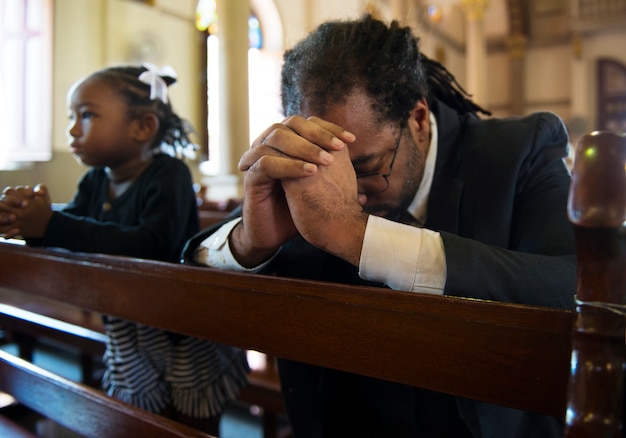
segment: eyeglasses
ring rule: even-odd
[[[389,166],[389,171],[385,174],[378,172],[373,172],[355,176],[361,182],[361,187],[365,187],[365,189],[361,191],[363,194],[370,195],[381,193],[387,190],[389,186],[389,181],[388,179],[391,174],[396,157],[402,135],[402,127],[395,144],[392,159]]]

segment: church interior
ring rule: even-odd
[[[193,182],[203,226],[219,220],[241,202],[242,184],[238,161],[265,128],[284,119],[280,105],[280,75],[283,53],[323,22],[356,18],[368,13],[384,21],[410,26],[418,37],[421,52],[445,66],[471,98],[495,117],[523,116],[540,110],[555,113],[563,120],[569,137],[570,154],[566,163],[571,169],[579,140],[592,131],[626,132],[626,0],[161,0],[1,0],[0,5],[0,131],[4,135],[0,149],[0,187],[45,184],[55,205],[62,205],[71,200],[85,167],[74,157],[67,143],[68,105],[67,92],[78,79],[106,66],[148,63],[159,67],[170,66],[176,71],[177,83],[169,89],[172,106],[193,128],[192,138],[197,147],[195,153],[185,157]],[[60,318],[86,319],[89,335],[45,336],[36,339],[15,337],[7,324],[16,319],[2,308],[0,350],[22,356],[26,350],[34,363],[73,381],[92,382],[104,373],[100,357],[103,345],[97,316],[58,308]],[[290,437],[289,424],[280,400],[274,357],[249,349],[248,361],[258,372],[256,386],[229,409],[223,419],[220,437],[229,438]],[[12,416],[39,437],[75,437],[72,432],[22,408],[9,396],[0,394],[0,415]],[[23,305],[0,283],[0,305]],[[40,304],[33,300],[24,309],[35,312]]]

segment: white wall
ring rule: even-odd
[[[570,117],[569,105],[571,86],[571,78],[570,63],[562,60],[569,60],[572,54],[570,45],[559,45],[557,46],[539,47],[528,51],[525,61],[526,70],[525,74],[526,108],[527,112],[546,110],[555,112],[566,120]],[[557,102],[563,102],[560,106]]]
[[[104,32],[104,20],[105,0],[97,0],[83,1],[79,0],[55,0],[54,5],[54,26],[53,71],[53,150],[68,152],[65,131],[68,121],[68,110],[65,96],[68,89],[75,81],[102,67],[104,63],[104,45],[102,36]]]

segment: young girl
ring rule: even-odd
[[[194,145],[189,141],[187,126],[173,110],[168,100],[168,86],[175,82],[175,74],[160,74],[153,66],[139,67],[109,67],[96,72],[75,84],[68,92],[70,122],[67,131],[71,151],[81,163],[92,168],[81,178],[75,198],[61,211],[52,211],[49,195],[44,186],[5,188],[0,199],[0,234],[6,237],[23,236],[28,244],[63,248],[74,251],[105,253],[174,262],[178,262],[183,244],[199,229],[196,199],[189,170],[179,156]],[[219,435],[219,418],[225,403],[236,396],[238,389],[244,384],[249,370],[244,350],[176,334],[109,316],[103,316],[109,340],[104,358],[107,367],[102,386],[110,395],[150,411],[160,413],[215,435]]]

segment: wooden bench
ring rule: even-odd
[[[95,438],[119,436],[127,437],[210,437],[208,435],[155,414],[150,413],[109,397],[96,389],[62,378],[28,362],[0,350],[0,390],[10,394],[23,404],[44,416],[53,419],[58,423],[82,436]],[[33,435],[17,427],[5,418],[0,427],[0,431],[24,437]]]
[[[204,198],[204,190],[198,195],[198,210],[201,229],[205,229],[214,224],[222,221],[241,203],[240,199],[233,198],[223,201],[212,201]]]
[[[54,340],[75,349],[80,357],[81,382],[95,387],[99,386],[100,377],[95,374],[105,349],[107,338],[99,315],[59,303],[13,293],[5,289],[0,289],[0,328],[4,329],[11,341],[17,345],[19,357],[32,363],[35,346],[45,339]]]
[[[94,373],[105,349],[107,339],[100,314],[65,304],[6,289],[0,287],[0,328],[5,328],[18,347],[19,357],[32,363],[34,347],[44,339],[50,339],[61,343],[77,350],[80,356],[81,382],[96,388],[100,388],[100,375]],[[286,412],[282,398],[278,374],[273,357],[266,356],[258,366],[252,369],[248,379],[250,384],[242,390],[239,399],[245,404],[258,406],[262,410],[261,415],[265,437],[275,436],[277,428],[277,417]]]
[[[200,210],[199,213],[200,228],[202,229],[207,228],[212,225],[219,222],[223,221],[227,216],[230,213],[226,211],[210,210]]]
[[[119,257],[61,252],[6,244],[0,244],[0,287],[64,303],[70,303],[93,312],[108,314],[173,331],[287,358],[517,408],[564,417],[569,364],[572,312],[450,297],[436,297],[368,287],[362,287],[225,272],[217,270]]]

